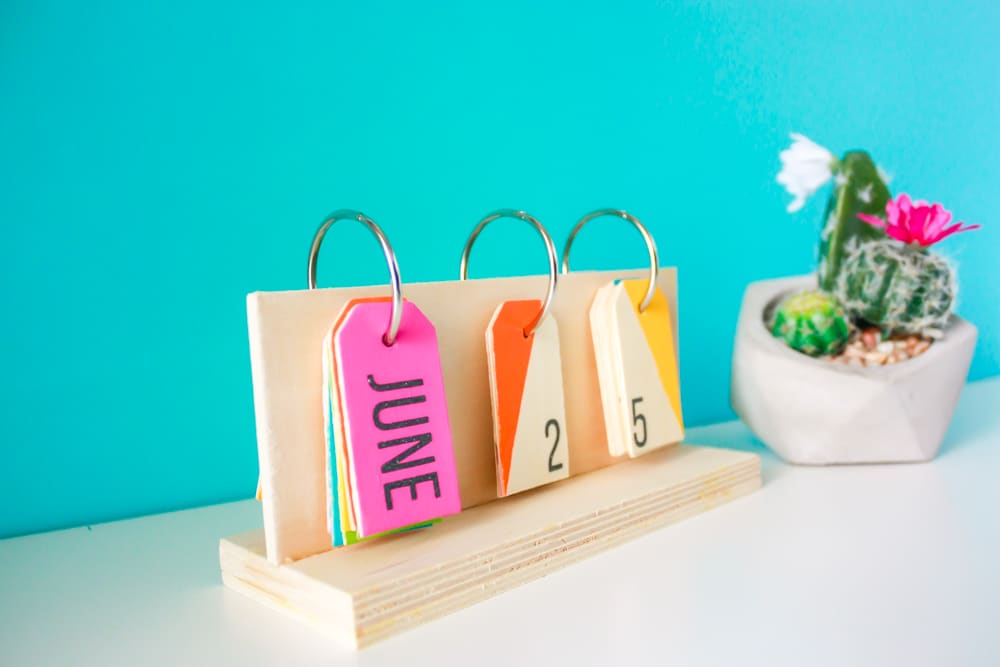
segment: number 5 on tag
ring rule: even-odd
[[[665,296],[658,287],[645,310],[639,310],[647,285],[643,280],[613,281],[598,290],[590,311],[591,326],[609,449],[612,456],[627,454],[632,457],[682,440],[684,432],[680,398],[679,378],[670,309]]]

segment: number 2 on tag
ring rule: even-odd
[[[569,453],[565,433],[565,408],[558,329],[555,319],[549,315],[528,335],[524,328],[539,311],[541,302],[537,300],[506,301],[497,308],[488,328],[486,338],[493,414],[498,496],[505,496],[569,477]]]

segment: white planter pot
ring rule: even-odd
[[[835,364],[796,352],[771,334],[764,321],[765,312],[791,291],[816,287],[815,275],[756,282],[748,286],[744,296],[736,337],[732,367],[731,402],[733,409],[758,438],[788,462],[812,465],[920,461],[932,459],[938,451],[967,376],[977,337],[975,326],[955,316],[947,326],[943,337],[919,357],[895,364],[869,368]]]

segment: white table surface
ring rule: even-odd
[[[688,441],[761,452],[766,485],[756,494],[652,534],[355,654],[338,646],[322,634],[221,586],[217,554],[218,538],[259,526],[260,512],[255,500],[0,541],[0,665],[392,665],[406,665],[621,664],[816,666],[825,665],[1000,665],[1000,378],[967,386],[941,456],[930,464],[801,469],[783,464],[763,450],[738,422],[690,430]]]

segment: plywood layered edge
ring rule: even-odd
[[[220,561],[224,583],[233,589],[320,628],[353,647],[361,647],[482,600],[655,529],[705,511],[758,489],[761,483],[759,457],[749,453],[688,445],[679,445],[501,500],[483,504],[447,518],[432,528],[321,553],[279,566],[268,560],[262,530],[223,539],[220,543]]]

